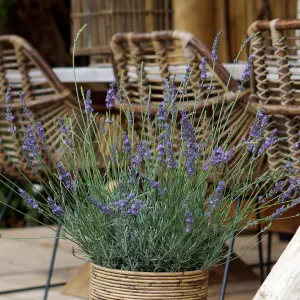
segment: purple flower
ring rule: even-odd
[[[64,168],[61,163],[58,163],[57,165],[59,173],[59,177],[60,181],[64,184],[67,189],[70,189],[71,187],[71,182],[70,173],[64,169]]]
[[[292,164],[289,160],[286,164],[285,168],[286,168],[289,174],[295,174],[296,170],[297,169],[293,168]]]
[[[129,155],[131,152],[131,144],[129,139],[128,136],[127,132],[124,132],[122,137],[123,141],[123,145],[122,147],[123,151],[127,152]]]
[[[214,195],[210,197],[210,201],[208,207],[208,212],[205,214],[210,215],[213,210],[216,209],[220,202],[222,201],[225,187],[225,185],[224,181],[219,181],[219,182]]]
[[[91,105],[92,105],[91,95],[91,91],[89,89],[86,93],[86,96],[84,100],[85,107],[85,111],[87,115],[91,118],[92,118],[92,114],[94,110]]]
[[[112,203],[112,206],[117,210],[123,211],[125,210],[128,203],[128,201],[123,199],[120,200]]]
[[[31,208],[38,209],[38,205],[37,201],[29,196],[25,191],[20,188],[18,190],[20,194],[20,195],[23,199],[24,200],[27,207]]]
[[[43,148],[46,152],[48,149],[48,148],[45,135],[44,129],[41,122],[37,122],[36,125],[36,131],[37,135],[39,138],[43,146]]]
[[[112,119],[106,118],[105,121],[107,124],[113,124],[115,120],[114,121],[114,117],[110,118]]]
[[[106,108],[108,109],[112,109],[114,107],[115,91],[115,85],[116,83],[114,79],[110,84],[109,86],[110,86],[109,90],[107,92],[106,98],[105,100],[106,104]]]
[[[224,150],[220,147],[214,149],[211,156],[207,159],[205,163],[204,162],[203,170],[207,170],[211,167],[216,167],[222,164],[223,163],[228,162],[233,156],[234,152],[234,148],[231,148],[231,149],[227,151],[222,151]]]
[[[158,181],[151,180],[151,185],[153,189],[160,189],[160,185]]]
[[[142,209],[142,201],[140,200],[136,200],[136,201],[132,203],[129,209],[128,209],[126,213],[127,215],[131,215],[133,216],[139,214]]]
[[[100,118],[100,130],[103,135],[105,135],[105,130],[104,123],[102,118]]]
[[[262,109],[261,108],[258,112],[257,117],[254,124],[251,126],[250,131],[250,137],[254,138],[259,139],[263,138],[264,134],[264,130],[268,124],[269,122],[269,118],[268,116],[264,114]]]
[[[139,141],[137,147],[137,154],[132,159],[132,167],[135,169],[139,167],[141,163],[147,159],[147,158],[151,158],[151,153],[152,153],[150,149],[148,149],[146,141]]]
[[[77,193],[78,185],[78,179],[76,175],[75,175],[71,182],[73,193],[75,194]]]
[[[176,93],[176,86],[174,85],[174,81],[167,82],[169,81],[166,79],[164,79],[164,91],[163,102],[165,105],[165,110],[167,105],[168,107],[169,105],[171,113],[173,114],[177,112],[176,105],[175,107]]]
[[[31,113],[27,106],[26,105],[23,93],[20,90],[19,95],[22,107],[24,111],[27,118],[28,119],[30,119],[31,115]]]
[[[188,65],[186,68],[184,76],[183,82],[186,83],[188,82],[191,71],[191,67]]]
[[[192,212],[185,212],[185,220],[186,226],[185,231],[188,233],[192,231],[192,229],[191,225],[192,225],[194,221]]]
[[[282,192],[284,191],[288,183],[289,182],[285,180],[281,180],[281,181],[276,182],[274,188],[269,191],[268,193],[268,197],[272,197],[276,195],[277,193]]]
[[[223,32],[221,31],[219,31],[216,36],[213,42],[212,51],[212,61],[215,62],[218,60],[218,45],[221,33]]]
[[[201,77],[202,81],[205,81],[207,78],[207,62],[205,57],[203,57],[201,61],[201,66],[200,64],[201,72]]]
[[[158,119],[160,122],[161,123],[165,121],[167,117],[166,106],[167,105],[163,102],[162,102],[159,104],[159,108],[157,114]]]
[[[264,132],[269,122],[269,117],[264,114],[262,109],[261,108],[258,112],[256,119],[253,125],[251,126],[249,134],[249,140],[244,141],[248,143],[247,148],[248,153],[256,154],[258,150],[259,146],[259,142],[264,138]],[[268,141],[268,144],[264,146],[267,146],[271,141]],[[273,136],[276,133],[274,132]]]
[[[261,155],[267,150],[268,150],[275,142],[276,144],[278,131],[279,130],[275,129],[271,132],[271,134],[265,141],[261,146],[259,150],[258,149],[258,154]]]
[[[62,118],[61,116],[58,117],[58,121],[59,123],[61,128],[61,132],[63,136],[63,141],[66,145],[71,146],[73,145],[72,138],[72,134],[70,129],[69,126],[67,126],[65,122]]]
[[[16,131],[16,126],[11,127],[13,126],[9,127],[8,129],[8,132],[11,133],[17,132]]]
[[[244,70],[240,78],[241,86],[242,86],[249,81],[251,75],[253,64],[254,59],[254,55],[250,55],[247,62]]]
[[[39,146],[37,142],[36,136],[34,134],[33,130],[30,125],[29,125],[25,127],[25,133],[23,142],[22,151],[28,165],[28,166],[33,167],[34,164],[33,161],[38,158]]]
[[[47,198],[48,205],[54,215],[59,218],[63,216],[64,212],[63,208],[60,205],[56,204],[54,200],[50,197]]]
[[[100,210],[103,214],[108,215],[112,215],[112,211],[108,208],[109,207],[102,204],[97,200],[90,195],[89,194],[88,198],[91,203]]]
[[[112,161],[116,161],[117,159],[117,153],[119,142],[119,138],[120,137],[116,136],[115,143],[113,146],[111,155],[111,159]]]
[[[167,164],[167,168],[171,169],[175,169],[177,166],[177,162],[175,158],[175,157],[171,140],[171,131],[170,124],[166,123],[165,141],[166,149],[166,157],[165,161]]]
[[[159,155],[158,159],[161,161],[163,161],[166,153],[165,151],[165,147],[162,143],[162,141],[160,141],[157,148],[157,151]]]
[[[287,209],[283,204],[280,208],[279,208],[273,213],[272,214],[269,218],[270,220],[274,220],[276,219],[284,213]]]
[[[128,200],[132,200],[135,196],[136,195],[132,192],[128,194],[127,198]]]
[[[5,102],[7,103],[5,104],[6,110],[6,120],[11,123],[13,122],[14,118],[13,113],[12,115],[11,101],[12,95],[11,91],[12,85],[8,85],[8,87],[7,89]]]

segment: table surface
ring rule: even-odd
[[[76,81],[82,83],[107,83],[111,82],[114,78],[113,70],[111,65],[103,65],[105,66],[93,67],[76,67],[75,71],[76,73]],[[72,67],[59,67],[57,68],[53,68],[53,70],[56,75],[62,83],[70,83],[74,82],[74,73]],[[235,64],[225,63],[224,66],[229,73],[233,71],[232,75],[234,79],[239,79],[244,69],[246,63],[239,63]]]

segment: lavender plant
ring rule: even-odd
[[[101,266],[136,271],[183,271],[211,268],[223,262],[226,256],[225,245],[228,240],[248,227],[258,223],[264,223],[266,228],[286,211],[300,203],[300,179],[288,157],[285,167],[274,171],[268,170],[259,176],[255,176],[255,170],[269,148],[280,140],[275,130],[271,136],[266,136],[265,130],[271,120],[260,109],[248,135],[237,146],[229,148],[228,137],[236,133],[234,128],[224,137],[224,131],[236,101],[229,105],[225,105],[225,99],[209,109],[204,104],[201,112],[191,108],[185,110],[186,87],[193,70],[193,66],[188,66],[182,83],[177,88],[173,79],[165,78],[162,100],[157,107],[151,101],[151,91],[146,109],[138,113],[121,105],[119,120],[126,119],[126,126],[122,121],[118,123],[113,115],[114,98],[129,97],[121,84],[117,92],[115,81],[111,84],[105,100],[107,108],[106,116],[101,118],[92,110],[92,96],[90,91],[78,98],[81,118],[74,112],[75,125],[71,126],[67,118],[58,118],[57,126],[61,131],[61,148],[65,158],[58,162],[49,152],[43,126],[40,122],[31,121],[24,134],[24,143],[21,147],[28,163],[48,195],[42,204],[21,189],[17,190],[28,207],[36,208],[38,212],[63,225],[63,237],[72,240],[87,259]],[[259,209],[263,210],[280,204],[280,208],[267,217],[250,222],[250,218],[256,210],[255,199],[260,201]],[[10,105],[10,87],[8,87],[6,98],[7,120],[11,123],[10,134],[18,134],[13,128],[13,110]],[[212,90],[212,85],[206,87],[203,81],[207,79],[206,58],[201,63],[202,72],[198,89]],[[241,91],[249,79],[253,57],[250,57],[241,79]],[[217,61],[217,45],[220,33],[213,44],[213,62]],[[231,209],[239,200],[243,203],[236,214]],[[135,118],[142,120],[142,128],[136,131]],[[228,165],[238,153],[241,158],[232,166]],[[52,170],[46,167],[45,157],[53,162]],[[25,113],[30,120],[30,113],[21,95]],[[180,125],[180,139],[176,141],[175,130]],[[209,125],[209,136],[203,126],[204,122]],[[149,135],[146,127],[154,129]],[[196,93],[195,104],[199,101]],[[110,154],[103,153],[106,148]]]

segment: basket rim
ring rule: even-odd
[[[188,276],[193,275],[205,275],[208,277],[209,273],[209,269],[202,269],[190,271],[174,272],[148,272],[132,271],[116,269],[100,266],[92,262],[90,262],[92,268],[102,271],[110,273],[119,274],[136,275],[152,277],[160,277],[158,276],[165,277]]]

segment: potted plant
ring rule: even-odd
[[[90,299],[206,299],[209,269],[223,262],[227,255],[225,248],[226,241],[253,224],[264,222],[266,228],[286,211],[299,203],[299,180],[289,159],[275,172],[266,171],[258,177],[254,175],[255,168],[268,149],[280,139],[275,131],[269,136],[264,136],[264,129],[268,126],[269,118],[260,109],[255,121],[244,141],[233,148],[228,148],[226,139],[220,139],[224,124],[222,114],[214,121],[213,115],[217,105],[210,111],[204,107],[200,114],[184,108],[185,88],[193,69],[188,65],[183,81],[178,88],[172,81],[165,80],[163,99],[156,108],[152,103],[150,93],[147,107],[141,110],[139,118],[154,129],[154,134],[148,135],[143,125],[139,133],[134,130],[135,114],[130,110],[120,111],[119,119],[126,120],[126,126],[121,126],[122,122],[117,123],[112,111],[115,97],[127,97],[125,88],[120,86],[118,92],[112,83],[105,99],[107,110],[106,117],[99,118],[92,110],[91,92],[81,93],[82,100],[78,97],[80,114],[74,110],[74,116],[58,119],[57,130],[61,130],[61,146],[65,159],[57,162],[48,149],[43,124],[31,119],[30,111],[20,96],[29,124],[24,135],[24,142],[21,146],[23,154],[47,193],[46,202],[39,202],[20,188],[18,192],[28,207],[33,207],[40,213],[63,225],[62,238],[68,238],[76,244],[84,257],[91,262]],[[251,221],[256,199],[260,201],[260,210],[280,204],[279,208],[263,219]],[[6,111],[8,123],[13,124],[13,109],[11,105],[11,91],[9,86],[6,96]],[[251,72],[252,57],[250,57],[241,79],[241,89],[248,80]],[[235,166],[229,168],[227,164],[236,154],[243,152]],[[180,124],[180,138],[175,146],[174,128]],[[242,204],[235,214],[230,213],[232,205],[242,200]],[[43,168],[45,160],[53,162],[54,171]],[[19,131],[10,125],[9,134],[16,135]],[[203,127],[204,120],[210,120],[210,127]],[[220,111],[229,107],[219,103]],[[104,165],[104,169],[99,168],[99,160]],[[218,43],[214,43],[214,56]],[[108,149],[109,155],[105,154],[103,149]],[[202,72],[207,71],[203,64]]]

